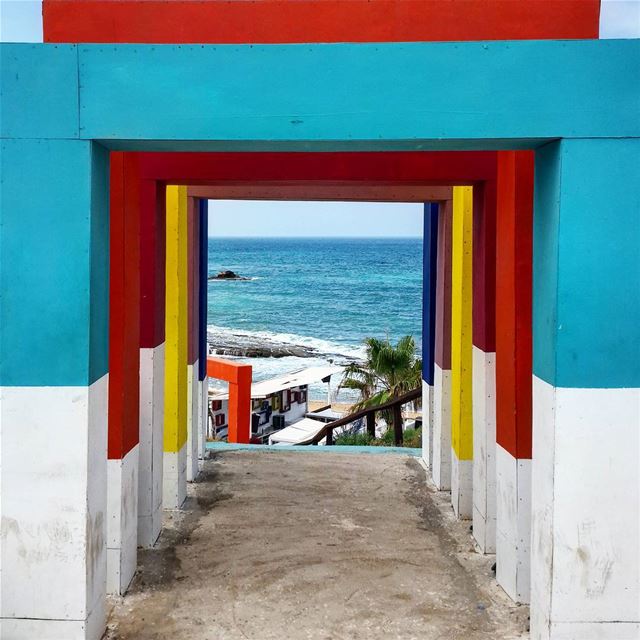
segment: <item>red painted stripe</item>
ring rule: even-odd
[[[44,42],[211,43],[390,42],[598,38],[600,0],[468,0],[463,1],[437,0],[261,0],[252,2],[220,0],[43,0]]]
[[[137,177],[136,157],[129,154],[113,153],[111,157],[110,251],[109,399],[108,459],[121,459],[139,442],[139,346],[140,324],[140,283],[138,275],[140,257],[139,208],[139,181]]]
[[[140,257],[140,284],[141,288],[140,307],[140,348],[153,348],[163,343],[165,339],[165,263],[166,255],[165,186],[154,180],[144,178],[140,183],[140,216],[141,234]]]
[[[473,344],[485,352],[495,352],[495,245],[496,223],[496,185],[494,180],[489,180],[474,187],[473,234]]]
[[[415,202],[420,203],[435,202],[451,198],[451,187],[432,186],[419,184],[395,185],[390,189],[388,185],[362,185],[353,181],[345,182],[325,182],[321,185],[282,183],[227,185],[223,184],[189,187],[189,195],[203,199],[226,200],[234,199],[265,200],[303,200],[307,199],[322,201],[360,201],[369,202],[382,201]]]
[[[441,206],[438,224],[436,295],[435,353],[435,363],[443,370],[451,370],[451,289],[452,245],[452,200],[444,202]]]
[[[359,181],[362,186],[369,185],[418,183],[424,185],[450,186],[471,184],[496,177],[496,152],[486,151],[432,151],[422,152],[273,153],[140,153],[141,177],[178,184],[199,185],[239,182],[246,184],[279,181],[290,183],[303,182],[314,185],[330,181]]]
[[[517,458],[531,458],[532,413],[532,263],[534,153],[528,152],[500,152],[498,160],[498,196],[496,250],[496,414],[497,443]]]

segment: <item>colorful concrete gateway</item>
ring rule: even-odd
[[[260,0],[256,2],[107,0],[2,3],[1,87],[0,358],[1,477],[0,638],[99,639],[105,628],[105,595],[125,592],[135,571],[137,546],[152,546],[160,533],[162,508],[179,508],[202,462],[206,407],[206,205],[195,185],[224,198],[401,200],[425,202],[423,333],[424,462],[436,487],[450,492],[456,516],[471,519],[479,552],[496,553],[498,582],[513,599],[531,606],[531,637],[537,640],[638,640],[640,632],[640,41],[599,39],[612,3],[595,0]]]

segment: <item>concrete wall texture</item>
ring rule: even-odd
[[[283,3],[104,2],[83,13],[73,1],[44,2],[44,24],[22,38],[55,42],[168,42],[163,46],[115,44],[2,45],[2,172],[0,385],[2,393],[2,521],[0,635],[12,638],[99,638],[104,628],[105,592],[125,590],[135,565],[135,541],[151,545],[159,531],[159,505],[179,507],[186,480],[188,419],[191,415],[192,460],[198,456],[195,427],[201,413],[204,335],[202,212],[193,202],[190,227],[186,188],[165,185],[278,179],[303,185],[349,179],[371,186],[384,180],[379,157],[408,155],[395,181],[456,186],[469,202],[466,208],[440,200],[430,236],[425,313],[434,338],[424,374],[431,403],[427,460],[439,488],[456,487],[458,515],[471,518],[481,551],[497,550],[498,581],[514,599],[531,602],[531,636],[536,639],[585,638],[633,639],[640,635],[640,559],[638,552],[640,509],[638,462],[640,411],[640,74],[638,41],[570,41],[598,36],[599,2],[470,2],[462,15],[456,3],[386,2],[300,2],[294,10],[309,17],[342,17],[338,20],[282,20]],[[278,44],[178,47],[165,27],[168,16],[182,24],[182,42]],[[276,166],[268,161],[281,151],[305,152]],[[286,45],[286,43],[355,40],[363,44]],[[192,365],[191,408],[186,404],[188,363]],[[238,20],[245,11],[263,12],[261,21]],[[125,250],[140,234],[139,258]],[[139,289],[125,277],[132,269],[140,272]],[[11,39],[11,21],[2,23],[3,40]],[[169,374],[177,379],[165,388],[157,381]],[[498,154],[471,154],[471,149],[498,149]],[[463,261],[465,236],[474,252]],[[117,155],[133,150],[174,153]],[[270,78],[287,69],[276,89]],[[163,414],[178,416],[167,430]],[[201,20],[223,12],[227,20]],[[495,42],[426,42],[451,39]],[[182,156],[179,151],[220,152]],[[156,454],[164,438],[164,463]],[[26,504],[24,491],[40,498]]]

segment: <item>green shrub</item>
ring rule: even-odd
[[[336,437],[334,441],[334,445],[363,446],[394,446],[394,436],[393,429],[387,429],[385,433],[379,438],[372,438],[368,433],[346,434],[342,434]],[[407,429],[404,433],[403,446],[410,448],[421,448],[421,429]]]
[[[351,434],[345,433],[336,437],[334,441],[334,445],[363,446],[367,446],[375,444],[374,439],[367,433],[361,433]]]

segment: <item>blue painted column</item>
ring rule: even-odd
[[[531,634],[533,639],[578,638],[630,639],[640,636],[640,478],[638,458],[640,447],[640,139],[568,139],[547,144],[536,152],[534,226],[532,527],[531,564]]]
[[[431,470],[433,462],[434,370],[436,307],[437,246],[438,242],[438,225],[439,203],[425,203],[424,208],[423,243],[423,301],[422,324],[422,411],[423,415],[422,430],[422,458]]]
[[[200,220],[199,229],[200,233],[199,242],[200,255],[199,262],[200,273],[198,294],[200,302],[199,307],[198,348],[198,358],[199,366],[198,379],[200,383],[200,410],[199,433],[200,448],[199,452],[200,458],[204,460],[206,442],[208,418],[208,382],[206,361],[207,357],[207,302],[208,280],[208,199],[199,199],[198,203]]]
[[[88,141],[20,139],[2,141],[1,168],[2,187],[0,237],[2,249],[0,271],[0,377],[2,437],[2,488],[1,605],[0,636],[8,638],[100,638],[105,626],[106,551],[109,254],[108,153],[102,146]]]

